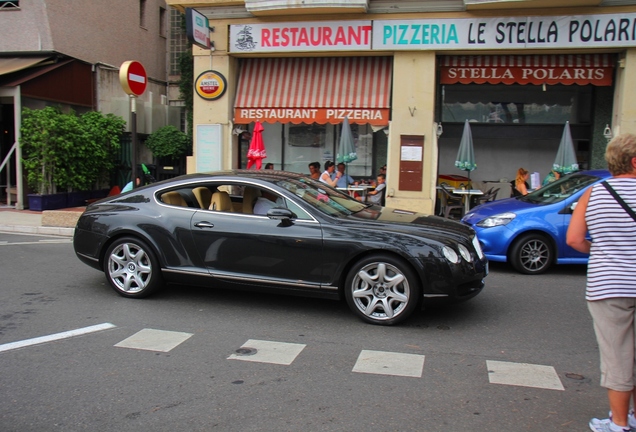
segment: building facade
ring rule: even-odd
[[[119,78],[119,65],[128,60],[138,60],[145,68],[148,80],[146,90],[137,100],[137,131],[141,134],[148,134],[167,124],[179,125],[181,121],[181,104],[176,100],[168,100],[168,43],[170,32],[170,10],[164,0],[116,0],[105,2],[70,2],[63,0],[1,0],[0,6],[0,121],[3,133],[0,139],[0,162],[4,162],[0,184],[21,190],[15,197],[18,208],[23,208],[26,188],[22,179],[18,140],[23,107],[35,109],[53,105],[80,113],[92,110],[115,114],[124,118],[130,132],[130,97],[123,91]],[[141,147],[138,152],[137,161],[153,160]]]
[[[636,131],[636,85],[625,78],[636,73],[636,1],[573,0],[478,1],[470,0],[385,2],[380,0],[330,1],[204,1],[168,0],[169,5],[183,12],[192,7],[209,19],[213,49],[192,48],[195,57],[194,154],[189,163],[188,171],[245,167],[251,129],[257,121],[263,123],[267,158],[278,169],[307,173],[307,163],[337,159],[340,126],[345,117],[352,123],[358,159],[348,165],[350,176],[373,179],[381,166],[387,165],[387,206],[432,213],[435,208],[436,186],[441,175],[468,176],[474,181],[506,184],[521,166],[544,177],[552,167],[565,124],[569,124],[581,168],[602,168],[607,135]],[[461,171],[454,164],[465,121],[471,124],[477,168],[470,173]]]

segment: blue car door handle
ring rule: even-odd
[[[198,222],[194,224],[195,227],[202,228],[213,228],[214,226],[215,225],[209,222],[203,221],[202,222]]]

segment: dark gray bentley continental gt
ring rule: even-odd
[[[459,301],[475,297],[483,288],[488,265],[472,228],[453,221],[414,212],[364,204],[346,194],[302,175],[272,170],[233,170],[183,176],[149,185],[89,205],[78,221],[74,236],[74,250],[81,261],[104,272],[113,289],[124,297],[138,298],[148,296],[165,282],[240,289],[246,288],[340,299],[344,297],[353,312],[368,323],[387,325],[398,324],[433,297]]]

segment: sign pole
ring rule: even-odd
[[[119,75],[120,83],[124,91],[130,96],[131,122],[131,165],[132,187],[134,190],[137,186],[137,127],[136,104],[136,97],[144,93],[147,86],[147,75],[145,69],[142,64],[136,61],[127,61],[121,64]]]
[[[132,179],[132,187],[134,190],[137,186],[136,180],[137,178],[137,124],[136,101],[136,95],[130,95],[131,105],[131,133],[132,137],[131,146],[131,161],[132,169],[131,173]]]

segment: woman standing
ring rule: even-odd
[[[335,169],[335,165],[333,161],[326,161],[324,165],[325,170],[320,176],[320,181],[329,185],[335,188],[339,179],[343,175],[339,172],[336,173],[335,178],[331,179]]]
[[[580,252],[590,253],[587,275],[586,297],[600,352],[601,386],[607,388],[611,416],[607,419],[593,418],[589,424],[591,431],[627,431],[636,429],[636,419],[630,408],[630,400],[636,397],[636,361],[635,357],[636,339],[635,329],[636,317],[636,236],[636,216],[632,209],[636,209],[636,134],[624,134],[618,136],[609,143],[605,155],[612,178],[591,187],[582,195],[573,214],[567,234],[567,244]],[[586,231],[590,232],[592,242],[586,240]]]

